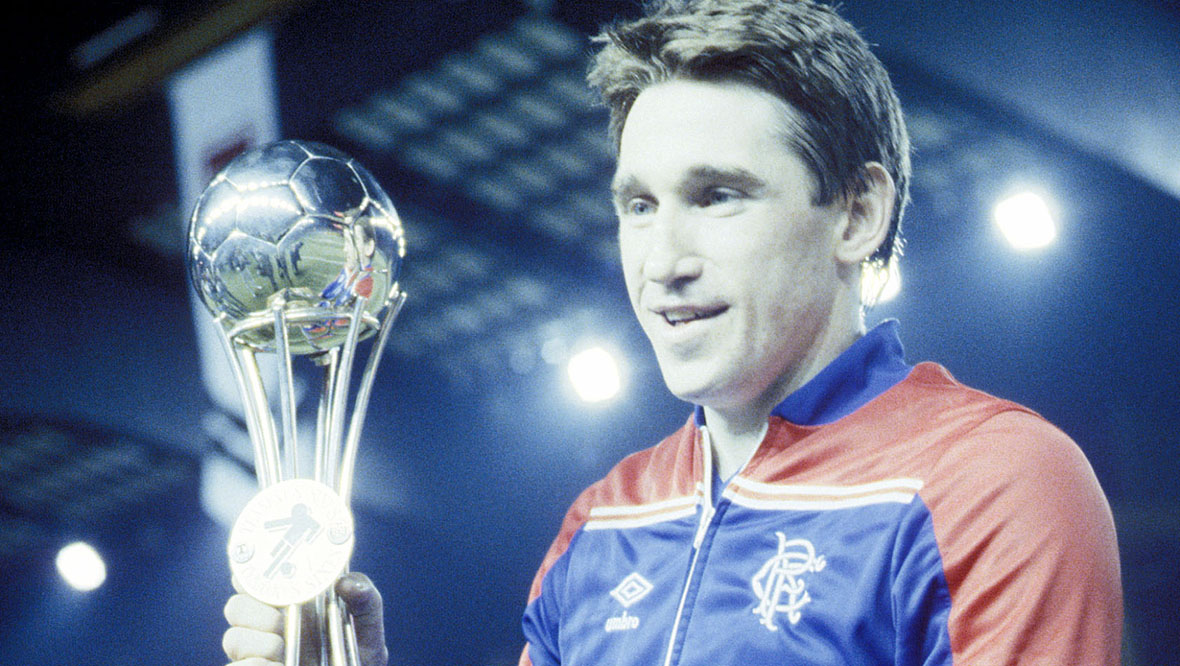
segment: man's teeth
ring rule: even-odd
[[[709,313],[697,311],[669,311],[664,313],[664,317],[668,323],[675,325],[707,317]]]

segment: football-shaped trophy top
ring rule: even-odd
[[[275,351],[274,308],[289,314],[288,339],[292,353],[309,355],[343,345],[357,298],[367,298],[361,336],[372,333],[377,316],[391,298],[405,250],[404,230],[390,199],[364,167],[339,150],[312,142],[285,140],[258,147],[238,156],[216,175],[199,199],[192,214],[188,235],[188,267],[195,289],[216,320],[229,331],[234,342],[261,351]]]

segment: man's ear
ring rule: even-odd
[[[868,185],[865,191],[847,201],[847,217],[841,238],[837,239],[836,258],[847,265],[858,265],[868,258],[881,246],[889,232],[895,203],[895,184],[889,173],[879,162],[869,162],[863,167]]]

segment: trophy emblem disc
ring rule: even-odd
[[[341,498],[325,484],[307,479],[292,479],[269,486],[258,493],[245,507],[233,526],[228,545],[230,567],[245,592],[263,602],[279,607],[305,603],[330,588],[346,567],[354,544],[354,526],[351,513]]]

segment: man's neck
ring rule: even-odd
[[[768,429],[768,418],[764,417],[754,420],[748,419],[741,421],[726,418],[723,412],[717,412],[706,406],[704,412],[709,431],[715,470],[721,479],[727,480],[743,467],[753,454],[763,439]]]
[[[809,381],[864,334],[863,320],[859,306],[854,309],[835,310],[852,315],[844,319],[837,319],[835,325],[827,327],[810,354],[791,372],[785,374],[762,394],[753,400],[730,408],[703,406],[705,419],[711,437],[715,469],[721,479],[728,479],[746,464],[760,444],[768,429],[770,415],[775,406]]]

